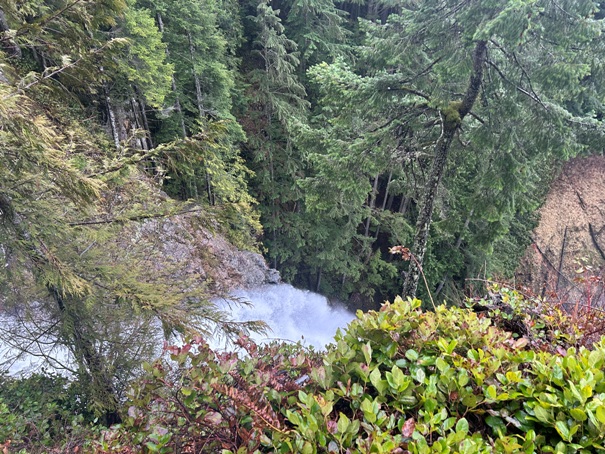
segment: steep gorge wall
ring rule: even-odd
[[[238,249],[219,233],[213,232],[201,225],[203,214],[183,214],[160,219],[147,220],[132,233],[131,239],[148,243],[161,251],[162,263],[157,264],[160,268],[167,265],[175,272],[175,279],[194,276],[205,283],[210,293],[214,296],[236,289],[250,288],[267,283],[276,283],[280,280],[278,271],[269,268],[260,253]]]

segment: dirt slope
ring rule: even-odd
[[[518,278],[533,290],[541,293],[563,289],[576,285],[577,271],[581,265],[591,265],[598,269],[605,263],[605,156],[592,156],[572,159],[566,164],[550,189],[545,203],[540,210],[540,222],[534,233],[534,242],[527,252],[519,271]]]

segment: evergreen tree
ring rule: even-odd
[[[358,57],[353,66],[339,62],[314,68],[312,74],[322,90],[321,133],[327,140],[312,157],[317,174],[305,184],[321,189],[308,205],[338,208],[342,199],[350,203],[349,212],[359,211],[365,205],[373,215],[357,232],[375,233],[374,249],[386,250],[382,236],[387,228],[391,243],[398,238],[410,245],[405,219],[397,222],[398,230],[389,230],[388,223],[381,220],[383,206],[393,213],[397,204],[408,209],[407,222],[416,223],[412,252],[415,258],[409,266],[404,294],[415,294],[422,264],[430,282],[439,282],[477,271],[477,259],[489,257],[492,244],[508,232],[511,221],[535,209],[556,161],[584,150],[600,133],[600,123],[592,116],[600,110],[601,86],[590,82],[592,74],[600,72],[601,22],[594,18],[596,4],[587,1],[571,2],[562,7],[546,2],[476,3],[430,2],[402,4],[399,13],[392,12],[385,22],[360,21],[366,42],[356,50]],[[433,241],[427,241],[435,211],[438,223],[433,224]],[[454,160],[456,168],[446,165]]]
[[[345,27],[346,13],[337,7],[332,0],[294,0],[285,2],[282,7],[286,9],[287,19],[287,31],[289,35],[297,44],[301,56],[300,67],[303,73],[310,66],[346,53],[348,47],[347,40],[350,34]]]
[[[280,268],[291,248],[290,239],[299,234],[300,223],[296,219],[300,210],[300,192],[296,182],[303,170],[303,165],[300,155],[293,145],[292,137],[304,124],[308,105],[304,87],[297,77],[297,67],[299,63],[296,44],[285,35],[285,29],[279,16],[279,11],[273,9],[266,0],[255,2],[254,14],[248,17],[248,30],[250,51],[248,59],[244,61],[244,67],[249,68],[245,78],[249,81],[247,110],[241,121],[248,136],[248,146],[253,156],[250,165],[256,174],[253,182],[261,208],[261,220],[265,230],[265,242],[272,265]],[[289,243],[286,248],[282,247],[284,241]],[[284,232],[287,239],[280,237]]]
[[[247,326],[234,324],[207,299],[209,295],[201,275],[183,274],[182,264],[166,259],[162,247],[144,236],[142,221],[166,218],[192,209],[190,205],[166,199],[137,165],[153,157],[164,164],[176,154],[191,160],[206,159],[209,169],[218,169],[217,194],[230,205],[217,207],[234,231],[250,229],[250,198],[245,191],[245,183],[232,174],[232,162],[224,161],[212,150],[221,148],[221,131],[145,150],[123,144],[117,149],[94,121],[84,119],[98,101],[103,107],[107,91],[123,102],[135,94],[149,103],[160,104],[170,86],[169,65],[164,64],[165,50],[148,12],[119,2],[114,9],[100,8],[100,2],[74,2],[63,4],[33,2],[1,5],[5,21],[3,34],[13,51],[2,58],[0,79],[0,255],[2,262],[0,302],[18,314],[20,323],[9,330],[15,337],[10,340],[27,350],[41,342],[62,344],[70,353],[73,365],[67,365],[87,389],[99,415],[108,423],[116,421],[119,396],[139,361],[156,352],[153,341],[159,323],[168,335],[175,331],[209,333],[216,326],[231,333]],[[190,218],[193,230],[205,222],[217,229],[216,216],[205,211],[203,216]],[[250,232],[238,240],[250,245]],[[243,172],[241,162],[235,162],[236,173]],[[130,65],[138,66],[140,74],[131,70]]]

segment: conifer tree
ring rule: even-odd
[[[296,43],[287,37],[278,11],[273,9],[268,1],[262,0],[253,4],[253,13],[248,17],[249,55],[243,66],[250,68],[246,76],[250,84],[248,90],[248,108],[242,120],[248,139],[248,145],[253,155],[251,166],[256,175],[253,183],[261,206],[262,222],[265,229],[265,241],[273,266],[280,267],[289,246],[285,249],[279,246],[283,239],[279,236],[287,231],[289,235],[296,236],[301,223],[286,219],[300,212],[300,192],[296,185],[303,165],[300,155],[293,145],[292,138],[298,129],[304,125],[308,104],[304,87],[297,76],[298,57]]]
[[[301,56],[300,61],[300,67],[303,72],[311,65],[331,60],[335,57],[346,53],[348,46],[346,41],[350,34],[345,27],[346,13],[337,7],[332,0],[295,0],[284,2],[282,7],[286,10],[287,18],[287,31],[292,40],[296,42]]]
[[[182,275],[182,264],[167,260],[160,245],[144,239],[145,220],[163,219],[192,209],[190,205],[167,199],[137,165],[152,157],[165,160],[179,153],[185,160],[220,147],[220,140],[202,134],[187,141],[166,144],[151,150],[141,150],[126,144],[117,151],[99,126],[85,115],[95,110],[95,101],[104,106],[104,86],[123,101],[138,89],[147,102],[160,104],[171,79],[166,76],[165,54],[156,27],[139,29],[140,25],[153,25],[151,16],[145,11],[118,2],[113,10],[100,6],[100,2],[73,2],[57,6],[34,1],[21,3],[19,9],[12,3],[2,5],[8,30],[2,30],[3,38],[12,37],[11,47],[18,46],[21,55],[2,56],[0,79],[0,207],[1,306],[18,314],[17,325],[2,329],[17,346],[31,351],[32,346],[52,342],[65,347],[70,354],[70,364],[50,363],[69,368],[78,378],[106,423],[116,422],[119,396],[140,361],[156,352],[153,342],[161,325],[167,333],[192,331],[209,334],[214,328],[236,331],[247,326],[234,324],[208,300],[208,292],[200,275]],[[249,198],[238,178],[228,178],[230,163],[212,158],[208,166],[218,169],[220,193],[227,200],[230,196],[236,208],[223,210],[233,225],[250,221],[240,214],[249,212]],[[191,219],[193,230],[203,222],[204,216]],[[131,71],[130,65],[138,66],[142,74]],[[132,47],[121,46],[129,39]],[[238,203],[247,207],[237,212]]]
[[[312,73],[323,91],[324,134],[333,145],[316,154],[314,161],[319,173],[308,183],[334,181],[336,174],[344,180],[351,169],[344,164],[352,155],[357,157],[355,168],[362,170],[367,207],[374,213],[377,206],[392,206],[393,185],[405,190],[398,199],[409,208],[407,220],[416,225],[413,241],[404,241],[413,254],[404,289],[405,295],[415,295],[421,267],[433,283],[471,271],[480,250],[487,259],[495,241],[507,234],[511,221],[536,209],[541,191],[557,161],[582,151],[601,134],[600,123],[593,115],[602,110],[600,101],[602,86],[588,82],[600,71],[601,21],[594,16],[598,5],[589,1],[569,2],[562,6],[547,2],[507,2],[495,4],[426,1],[420,4],[404,3],[383,22],[360,21],[366,42],[357,49],[358,60],[351,65],[337,63],[316,67]],[[359,229],[365,233],[385,230],[385,222],[371,221]],[[391,230],[391,242],[399,237],[405,240],[405,230]],[[318,202],[324,204],[346,194],[343,190]],[[386,253],[384,242],[373,245]],[[381,193],[376,204],[374,187]],[[339,154],[337,140],[345,143]],[[361,162],[375,165],[365,169]],[[448,254],[455,259],[447,263]]]

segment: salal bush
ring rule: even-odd
[[[527,302],[517,293],[500,289],[497,301],[477,301],[473,308],[438,307],[433,311],[422,311],[420,301],[397,299],[377,312],[361,313],[321,356],[300,346],[274,345],[260,348],[248,341],[242,342],[249,354],[243,359],[231,354],[216,356],[200,341],[172,350],[172,361],[148,366],[148,375],[134,388],[124,425],[106,434],[98,450],[105,452],[190,452],[245,453],[249,452],[302,453],[374,453],[592,452],[605,449],[605,383],[604,379],[605,341],[578,348],[582,333],[570,331],[563,311],[542,310],[535,301]]]

